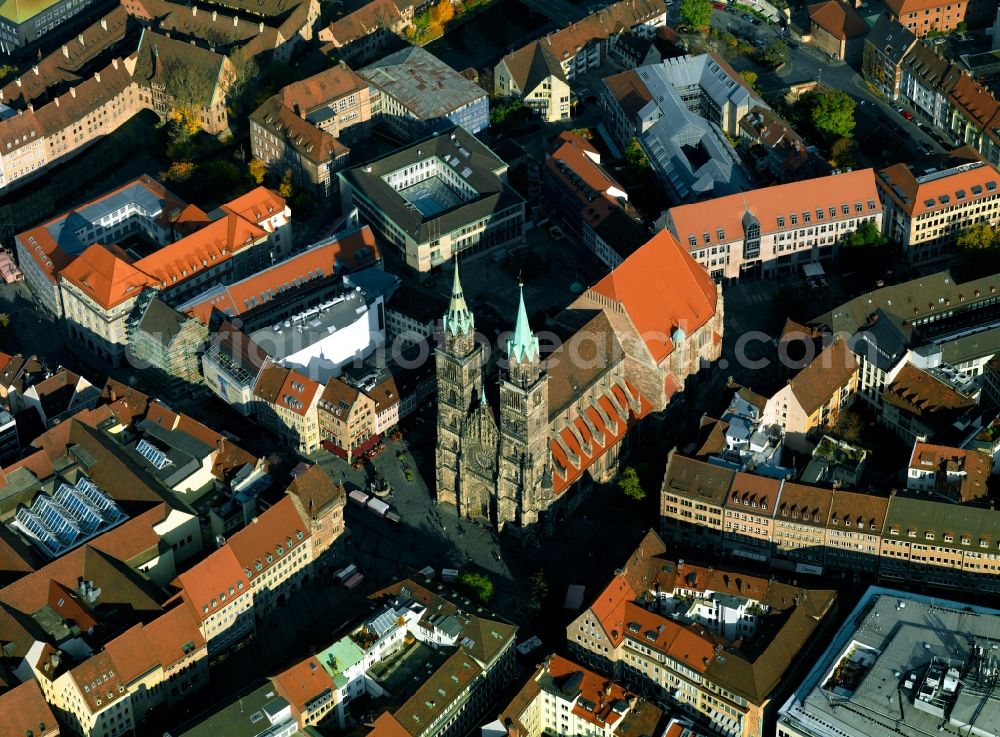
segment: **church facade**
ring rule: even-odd
[[[522,289],[514,329],[499,367],[498,387],[486,388],[483,346],[477,342],[475,319],[466,302],[456,265],[451,299],[436,352],[438,403],[436,462],[436,498],[439,503],[454,504],[462,517],[488,520],[498,531],[508,527],[548,532],[577,505],[590,485],[612,479],[635,427],[650,413],[662,410],[691,374],[720,357],[723,309],[720,289],[666,230],[657,235],[545,326],[561,337],[557,347],[543,357],[528,318]]]

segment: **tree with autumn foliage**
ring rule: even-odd
[[[431,10],[431,22],[443,27],[455,17],[455,11],[454,6],[450,0],[440,0]]]
[[[285,173],[278,188],[278,195],[287,200],[291,198],[293,193],[292,176],[292,172],[290,168],[285,171]]]
[[[248,171],[249,175],[256,185],[261,185],[262,184],[267,171],[266,164],[261,160],[253,157],[248,164]]]

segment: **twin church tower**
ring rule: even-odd
[[[455,504],[461,517],[487,520],[498,530],[507,525],[527,527],[537,523],[539,514],[553,502],[553,487],[549,441],[548,376],[542,367],[538,340],[529,326],[522,288],[513,335],[507,342],[507,362],[500,375],[499,426],[486,394],[484,383],[484,349],[476,340],[475,319],[464,298],[457,262],[449,308],[442,322],[442,337],[436,349],[437,400],[436,501]]]

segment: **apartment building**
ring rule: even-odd
[[[991,469],[991,457],[977,450],[969,450],[927,443],[918,440],[914,443],[907,471],[906,489],[930,492],[959,503],[969,503],[987,495],[987,484]]]
[[[664,712],[652,703],[633,694],[629,688],[559,655],[549,655],[531,676],[509,705],[504,708],[497,721],[484,727],[484,734],[498,733],[523,737],[540,737],[544,734],[585,734],[606,737],[648,737],[659,733],[659,729],[666,721]]]
[[[601,156],[590,142],[571,132],[562,132],[555,140],[541,170],[545,199],[571,230],[579,235],[590,250],[612,269],[650,239],[637,211],[628,203],[628,193],[601,164]]]
[[[258,0],[252,14],[241,15],[239,5],[221,2],[199,7],[172,0],[123,0],[122,6],[130,15],[146,25],[154,25],[160,30],[186,42],[211,42],[215,47],[238,51],[245,58],[252,58],[264,63],[273,60],[288,64],[297,50],[313,39],[313,29],[320,15],[320,6],[318,0]]]
[[[324,44],[320,50],[328,56],[334,55],[356,66],[361,66],[373,60],[390,48],[398,44],[406,28],[411,24],[416,13],[429,6],[428,0],[373,0],[340,17],[318,32],[318,40]]]
[[[290,169],[294,183],[310,188],[323,198],[334,196],[337,190],[336,172],[347,166],[350,159],[350,147],[367,135],[372,115],[371,88],[366,80],[342,64],[287,86],[263,103],[250,117],[251,150],[254,157],[265,163],[270,170],[280,175]]]
[[[995,227],[1000,226],[1000,174],[996,167],[984,161],[969,147],[963,147],[924,164],[919,169],[905,164],[898,164],[881,170],[878,175],[879,192],[886,210],[886,234],[904,247],[908,261],[919,262],[948,255],[959,232],[970,224],[983,221]]]
[[[621,0],[567,27],[528,44],[503,57],[494,69],[494,92],[499,97],[520,99],[547,123],[569,118],[571,114],[571,82],[578,76],[601,65],[620,35],[627,34],[650,39],[666,22],[666,7],[662,0]]]
[[[12,412],[19,413],[25,410],[34,409],[43,426],[50,427],[68,419],[81,410],[94,407],[100,398],[100,390],[86,378],[68,369],[60,368],[53,372],[46,371],[44,376],[39,376],[11,391],[8,395],[8,403]]]
[[[852,404],[858,388],[859,371],[858,359],[843,338],[838,338],[828,345],[790,378],[787,383],[768,400],[763,413],[762,422],[763,426],[776,425],[782,428],[786,442],[789,446],[801,451],[811,448],[821,432],[835,425],[841,413]]]
[[[567,641],[573,657],[608,672],[615,680],[659,695],[671,706],[716,733],[748,737],[770,732],[784,682],[808,660],[809,644],[832,618],[836,597],[834,591],[800,588],[731,570],[708,568],[666,558],[666,545],[651,531],[593,604],[567,627]]]
[[[731,505],[730,520],[745,525],[738,530],[743,537],[758,536],[752,541],[727,538],[722,523],[726,513],[726,503],[736,489],[734,471],[674,453],[669,456],[661,497],[661,531],[668,542],[692,549],[730,550],[741,544],[745,550],[759,554],[770,549],[770,556],[760,559],[773,567],[813,573],[913,582],[964,590],[1000,591],[1000,545],[989,531],[1000,511],[960,505],[930,492],[917,492],[912,495],[893,494],[888,497],[783,482],[775,502],[777,511],[770,525],[746,522],[732,516],[739,507]],[[773,529],[772,540],[766,540],[767,529]]]
[[[358,74],[371,84],[373,118],[399,140],[413,140],[427,136],[437,130],[458,126],[475,135],[485,131],[489,124],[489,101],[487,92],[421,47],[409,47],[385,57],[359,70]]]
[[[949,86],[947,93],[949,107],[947,128],[956,139],[974,147],[985,160],[996,166],[1000,166],[1000,102],[988,88],[963,71],[953,77],[955,83]]]
[[[960,23],[975,28],[989,25],[993,19],[994,7],[988,0],[958,0],[954,2],[947,0],[886,0],[886,11],[896,18],[905,27],[919,37],[925,37],[929,32],[934,31],[946,33],[957,29]]]
[[[201,368],[205,384],[213,393],[245,417],[253,413],[254,390],[268,355],[240,330],[227,320],[212,337],[201,358]]]
[[[48,0],[23,9],[15,4],[0,13],[0,52],[9,55],[14,55],[24,47],[39,41],[48,33],[74,17],[87,11],[93,4],[93,0]]]
[[[325,448],[349,460],[355,456],[363,453],[378,440],[378,435],[374,432],[375,420],[375,401],[361,391],[338,378],[329,381],[324,389],[318,404],[318,418],[321,441]]]
[[[322,394],[323,385],[297,371],[275,364],[268,358],[264,362],[255,383],[252,411],[256,420],[262,425],[278,435],[284,442],[301,453],[312,453],[320,447],[320,437],[317,408]]]
[[[935,126],[946,129],[950,127],[951,107],[949,101],[949,92],[961,73],[959,67],[939,54],[936,48],[922,43],[915,43],[903,59],[901,65],[902,75],[900,96],[931,122]]]
[[[879,17],[866,38],[862,55],[862,74],[866,80],[872,83],[881,93],[894,100],[900,96],[902,84],[902,62],[910,50],[918,43],[917,38],[911,31],[888,15],[883,13]]]
[[[346,213],[356,208],[361,218],[381,238],[399,250],[409,268],[419,273],[425,273],[451,260],[459,252],[465,257],[513,248],[522,244],[525,216],[525,200],[506,182],[507,166],[476,138],[460,127],[455,128],[410,144],[392,153],[339,173],[342,207]]]
[[[958,387],[945,376],[931,370],[925,370],[907,362],[883,390],[881,412],[878,420],[909,444],[920,438],[930,440],[950,430],[953,424],[976,408],[976,398],[971,389]]]
[[[869,220],[882,229],[883,209],[873,169],[865,169],[789,183],[674,207],[665,213],[664,224],[715,279],[737,279],[743,276],[794,272],[806,264],[835,261],[839,253],[839,241]]]

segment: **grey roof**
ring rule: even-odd
[[[664,64],[641,68],[640,74],[653,99],[640,112],[640,118],[645,121],[654,121],[640,137],[640,141],[652,165],[668,186],[682,199],[693,199],[712,195],[720,196],[750,189],[752,185],[744,173],[737,154],[717,126],[690,111],[664,72],[670,68]]]
[[[274,726],[271,722],[273,715],[288,707],[288,702],[276,693],[275,687],[268,681],[250,693],[241,696],[196,724],[181,732],[171,731],[178,737],[255,737],[266,734]]]
[[[863,357],[883,371],[887,371],[897,364],[906,352],[909,338],[898,323],[898,319],[879,308],[875,313],[877,320],[871,325],[858,332],[851,340],[850,347],[855,354]]]
[[[358,73],[383,92],[392,96],[419,120],[430,120],[445,116],[486,96],[486,91],[460,74],[421,47],[409,47],[389,55],[362,69]]]
[[[165,303],[158,297],[153,297],[148,304],[137,327],[141,331],[156,338],[162,345],[167,346],[174,339],[188,319]]]
[[[78,255],[93,243],[91,239],[82,240],[78,234],[83,228],[96,223],[102,218],[118,210],[130,206],[144,218],[152,220],[162,213],[164,200],[140,181],[136,180],[128,185],[100,199],[71,210],[60,217],[45,224],[46,230],[61,250],[71,255]]]
[[[727,103],[738,105],[749,105],[751,101],[763,107],[767,107],[765,103],[727,70],[712,55],[702,54],[695,56],[685,56],[668,59],[659,64],[641,68],[640,77],[648,84],[648,80],[641,73],[647,70],[653,70],[657,76],[675,89],[683,89],[697,86],[721,108]]]
[[[995,553],[1000,547],[1000,511],[991,510],[954,504],[943,504],[932,496],[918,497],[894,495],[890,500],[886,517],[887,536],[904,540],[912,539],[921,544],[931,541],[934,546],[959,550],[980,550]],[[899,529],[898,535],[891,535],[893,525]],[[907,537],[910,529],[916,531],[913,538]],[[962,545],[963,536],[970,541]],[[985,547],[980,546],[985,541]]]
[[[980,677],[974,647],[983,646],[985,663],[996,662],[997,651],[993,649],[1000,638],[1000,611],[896,590],[871,587],[854,610],[843,627],[803,681],[780,710],[777,724],[789,726],[793,732],[825,737],[924,737],[931,734],[968,735],[968,720],[973,720],[975,734],[984,737],[1000,734],[1000,691],[992,679]],[[949,694],[942,679],[935,679],[933,701],[952,706],[935,715],[932,702],[919,703],[918,695],[933,664],[955,667],[962,675]],[[856,664],[844,672],[853,672],[835,692],[831,676],[835,668],[849,658]]]
[[[213,452],[213,448],[181,430],[165,428],[145,418],[137,425],[144,435],[133,449],[143,457],[142,464],[145,469],[161,481],[165,486],[172,488],[196,472],[201,468],[203,460]],[[138,449],[138,443],[142,440],[151,445],[161,452],[166,462],[162,466],[155,464]]]
[[[389,219],[418,242],[428,241],[459,228],[468,223],[524,203],[524,199],[498,176],[506,170],[506,164],[476,138],[458,125],[438,134],[432,135],[394,152],[338,174],[343,183],[371,202]],[[424,215],[391,187],[382,177],[434,156],[453,167],[477,194],[470,199],[431,215]]]
[[[995,327],[984,331],[962,336],[941,344],[941,358],[944,363],[955,365],[1000,353],[1000,328]]]
[[[402,283],[400,277],[376,267],[372,267],[344,275],[343,281],[346,286],[360,287],[369,302],[374,302],[380,295],[385,301],[389,300]]]
[[[866,43],[871,44],[881,54],[895,64],[899,64],[908,50],[916,39],[915,35],[895,20],[889,18],[888,14],[882,13],[867,36]]]
[[[299,314],[281,324],[260,329],[252,333],[250,338],[268,354],[274,361],[278,362],[323,339],[333,333],[355,323],[367,310],[368,303],[364,293],[360,287],[355,287],[331,302]]]

